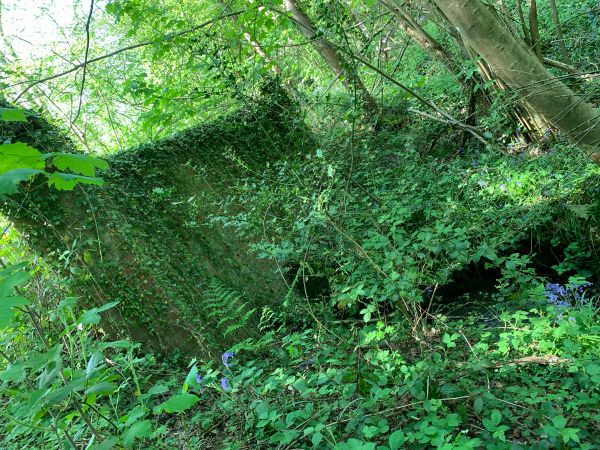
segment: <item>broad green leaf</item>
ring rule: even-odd
[[[198,396],[191,394],[187,393],[183,393],[174,396],[170,398],[170,399],[154,408],[154,413],[159,414],[163,412],[170,413],[179,413],[185,411],[193,406],[200,400]]]
[[[183,386],[183,392],[187,392],[190,385],[195,385],[196,383],[196,376],[198,373],[198,369],[196,365],[194,364],[189,371]]]
[[[103,381],[92,386],[85,391],[86,394],[105,395],[109,395],[113,393],[117,390],[117,385],[111,382]]]
[[[8,122],[26,122],[27,120],[25,111],[21,109],[11,108],[0,108],[0,120]]]
[[[60,403],[64,400],[70,395],[75,392],[80,391],[84,388],[83,384],[84,380],[80,378],[69,383],[65,386],[54,391],[49,394],[46,399],[45,406],[50,406],[55,405]]]
[[[73,173],[90,177],[96,177],[96,169],[101,169],[105,170],[108,169],[108,163],[101,159],[81,154],[61,153],[52,153],[50,154],[45,154],[44,157],[51,157],[53,165],[61,171],[69,170]]]
[[[91,309],[84,312],[80,318],[79,322],[85,325],[90,324],[95,324],[97,325],[100,321],[101,317],[99,313],[114,307],[120,302],[116,301],[115,302],[111,302],[100,307]]]
[[[89,378],[94,374],[95,370],[99,363],[103,361],[103,357],[102,353],[97,351],[92,354],[87,364],[85,374],[86,378]]]
[[[125,420],[125,426],[128,427],[135,423],[138,419],[145,416],[146,410],[143,405],[138,405],[132,410],[124,417],[120,419],[121,421]]]
[[[45,165],[42,153],[24,143],[18,142],[11,144],[0,144],[0,174],[7,172],[7,171],[21,168],[34,169],[44,169]]]
[[[406,437],[403,431],[401,430],[397,430],[390,434],[389,439],[389,444],[390,450],[398,450],[406,441]]]
[[[12,296],[10,297],[0,297],[0,329],[8,327],[12,325],[15,314],[14,307],[28,305],[30,302],[26,298],[19,296]]]
[[[34,176],[38,174],[43,173],[43,171],[38,169],[24,168],[20,168],[18,169],[14,169],[0,174],[0,194],[13,194],[18,192],[18,185],[22,182],[31,180]]]
[[[25,363],[18,363],[12,365],[2,372],[0,372],[0,380],[10,382],[20,382],[24,380],[26,376],[25,367]]]
[[[103,186],[104,182],[102,178],[90,177],[80,175],[68,174],[60,172],[55,172],[49,177],[48,181],[48,185],[54,187],[58,190],[71,190],[78,184],[83,184]]]
[[[145,420],[143,421],[134,423],[132,426],[123,433],[122,440],[125,447],[129,448],[133,446],[135,439],[141,439],[151,437],[153,433],[153,423],[149,420]]]
[[[133,345],[130,341],[124,340],[118,340],[120,341],[116,341],[106,342],[100,343],[98,347],[101,351],[108,348],[128,348],[132,346]]]
[[[10,297],[14,292],[14,288],[22,284],[31,278],[31,274],[25,270],[26,265],[20,263],[19,265],[11,266],[4,270],[0,271],[0,297]]]
[[[58,376],[62,368],[62,362],[60,358],[56,358],[50,360],[46,366],[45,370],[43,371],[38,380],[38,388],[43,389],[48,388]]]
[[[559,429],[557,430],[561,430],[566,427],[567,422],[566,418],[564,416],[560,415],[552,418],[552,422],[555,428]]]
[[[165,385],[161,384],[157,384],[148,390],[148,391],[146,395],[149,396],[162,394],[166,392],[168,392],[169,388]]]
[[[105,436],[105,440],[91,448],[90,450],[112,450],[119,447],[117,445],[119,440],[115,437],[110,437],[106,438]]]

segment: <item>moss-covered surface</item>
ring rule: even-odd
[[[38,182],[26,188],[26,197],[8,199],[4,204],[5,212],[13,214],[21,204],[16,223],[34,249],[56,265],[68,268],[76,280],[74,288],[89,306],[95,306],[114,301],[120,302],[106,328],[115,334],[124,333],[161,351],[179,350],[205,355],[220,351],[241,338],[254,335],[262,306],[275,303],[285,295],[283,279],[274,266],[253,256],[248,250],[249,240],[232,235],[231,230],[206,223],[211,211],[205,197],[225,197],[234,180],[244,177],[293,151],[299,139],[297,132],[290,130],[284,118],[286,108],[277,99],[256,108],[243,110],[222,120],[188,130],[158,142],[140,146],[109,158],[110,170],[103,174],[107,186],[100,188],[78,188],[73,192],[59,193]],[[76,151],[64,134],[39,118],[31,118],[27,124],[4,125],[0,132],[3,140],[26,142],[42,151]]]

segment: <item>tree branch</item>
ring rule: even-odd
[[[66,75],[76,71],[89,64],[97,62],[127,51],[155,44],[179,37],[192,33],[198,30],[223,19],[243,13],[246,9],[233,12],[227,14],[223,14],[218,17],[209,20],[187,30],[171,34],[166,35],[161,38],[132,45],[116,50],[107,54],[96,57],[82,63],[73,66],[72,68],[60,73],[49,76],[42,79],[33,81],[15,98],[15,102],[17,101],[34,86]]]

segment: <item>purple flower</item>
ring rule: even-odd
[[[229,379],[226,377],[222,377],[220,381],[222,388],[227,391],[231,390],[231,385],[230,387]]]
[[[201,385],[203,380],[201,374],[198,373],[196,376],[196,381],[198,385]]]
[[[559,318],[562,317],[562,309],[585,304],[587,301],[584,296],[584,289],[592,285],[592,283],[586,282],[579,283],[577,282],[572,282],[567,285],[562,285],[558,283],[548,283],[545,288],[545,293],[548,303],[556,307],[558,311]]]
[[[229,369],[231,366],[231,362],[230,364],[229,360],[234,357],[234,353],[229,351],[227,352],[225,352],[222,356],[222,361],[224,366]]]

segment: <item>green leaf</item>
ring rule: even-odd
[[[97,325],[100,321],[101,317],[99,313],[114,307],[120,303],[116,300],[115,302],[111,302],[102,306],[97,308],[93,308],[84,312],[80,318],[79,322],[85,325],[88,324],[95,324]]]
[[[491,431],[495,431],[502,419],[502,415],[500,411],[495,409],[494,409],[491,414],[490,418],[488,419],[484,418],[482,421],[487,430]]]
[[[195,395],[187,393],[181,393],[183,394],[176,395],[172,397],[168,400],[159,405],[154,408],[154,413],[159,414],[163,412],[170,413],[179,413],[184,411],[194,406],[200,399]]]
[[[151,437],[153,433],[153,423],[149,420],[145,420],[143,421],[134,423],[133,425],[124,432],[122,437],[123,445],[128,448],[132,447],[136,439],[140,439],[147,438]]]
[[[196,365],[194,364],[189,371],[183,386],[183,392],[187,392],[190,385],[196,384],[196,376],[198,373],[198,369]]]
[[[113,393],[117,390],[117,385],[111,382],[103,381],[92,386],[84,392],[89,395],[93,394],[98,395],[109,395]]]
[[[82,390],[84,387],[84,380],[80,378],[72,381],[65,386],[54,391],[47,397],[45,404],[46,407],[55,405],[62,402],[64,400],[71,394],[74,392]]]
[[[97,351],[92,354],[87,364],[86,369],[85,375],[88,380],[91,376],[92,376],[95,371],[95,370],[99,363],[103,361],[103,357],[102,353]]]
[[[390,434],[389,440],[390,446],[390,450],[398,450],[406,441],[406,436],[402,430],[397,430]]]
[[[13,194],[17,192],[19,183],[24,181],[28,181],[36,175],[44,172],[38,169],[24,168],[10,170],[4,173],[0,174],[0,194]]]
[[[0,174],[4,173],[8,171],[20,168],[35,169],[44,169],[45,165],[42,153],[24,143],[18,142],[11,144],[0,144]]]
[[[128,427],[135,423],[138,419],[145,416],[146,410],[143,405],[138,405],[125,416],[126,417],[125,426]],[[123,418],[122,417],[121,421],[125,419]]]
[[[0,108],[0,120],[8,122],[26,122],[27,120],[25,111],[21,109],[11,108]]]
[[[148,391],[146,395],[148,396],[159,395],[168,392],[169,388],[166,385],[162,384],[157,384],[148,390]]]
[[[53,186],[58,190],[71,190],[78,184],[83,184],[103,186],[104,182],[102,178],[90,177],[80,175],[68,174],[60,172],[55,172],[49,177],[48,181],[48,185],[52,187]]]
[[[52,161],[55,167],[62,171],[69,170],[73,173],[90,177],[96,177],[96,169],[100,169],[105,170],[109,167],[107,162],[101,159],[81,154],[61,153],[52,153],[50,154],[45,154],[44,157],[53,157]]]
[[[15,287],[19,286],[31,278],[31,273],[25,270],[26,266],[25,264],[19,264],[0,271],[0,297],[8,297],[13,295]]]
[[[26,376],[25,367],[25,363],[19,363],[9,366],[7,369],[0,373],[0,380],[10,382],[20,382],[24,380]]]
[[[567,443],[572,440],[573,441],[577,443],[580,443],[580,439],[578,435],[579,430],[581,429],[571,428],[564,428],[560,433],[561,436],[565,443]]]
[[[9,297],[0,297],[0,329],[8,327],[12,325],[15,314],[13,308],[19,306],[24,306],[30,303],[26,298],[19,296],[13,296]]]
[[[313,447],[318,447],[323,438],[323,437],[322,433],[318,432],[317,432],[312,435],[311,440]]]
[[[564,416],[560,415],[552,418],[552,422],[555,428],[559,429],[557,430],[561,430],[566,427],[567,422],[566,418]]]
[[[116,437],[108,437],[100,443],[91,448],[90,450],[112,450],[116,448],[117,448],[118,440]]]

